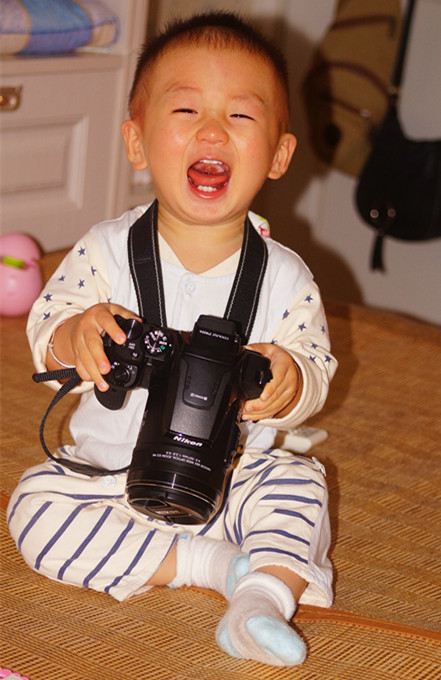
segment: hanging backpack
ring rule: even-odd
[[[358,177],[371,151],[372,137],[384,118],[388,105],[388,88],[396,54],[401,18],[400,0],[339,0],[333,22],[319,45],[303,85],[303,90],[312,146],[317,155],[323,162],[348,174]]]

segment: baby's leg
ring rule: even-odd
[[[242,550],[250,554],[250,573],[241,579],[233,593],[228,611],[219,625],[216,636],[219,645],[232,656],[254,659],[274,665],[296,665],[306,658],[306,645],[289,624],[298,602],[308,584],[309,599],[311,603],[329,605],[327,598],[330,578],[330,565],[326,557],[329,544],[329,528],[327,510],[327,492],[322,474],[313,462],[277,452],[267,453],[242,467],[233,483],[229,498],[229,525],[240,543]]]
[[[27,470],[12,496],[8,509],[8,520],[10,531],[22,555],[31,568],[52,579],[105,592],[120,600],[146,589],[146,584],[162,562],[176,539],[176,531],[156,531],[149,520],[126,505],[124,498],[126,475],[91,478],[76,474],[53,462],[48,462]]]
[[[235,544],[204,537],[194,537],[178,528],[166,527],[156,530],[150,520],[128,506],[125,501],[125,475],[90,478],[70,472],[60,465],[50,461],[27,471],[12,496],[8,510],[8,520],[11,533],[26,562],[35,570],[52,579],[109,593],[120,600],[154,586],[187,584],[213,589],[226,596],[228,588],[232,591],[237,581],[249,569],[234,560],[241,552]]]
[[[248,572],[249,564],[248,556],[243,555],[237,545],[231,542],[213,539],[203,536],[185,534],[180,537],[173,548],[175,563],[175,576],[169,584],[173,587],[178,587],[184,585],[208,588],[221,594],[226,598],[230,596],[240,578]],[[155,578],[167,578],[167,564],[163,570],[162,565]]]

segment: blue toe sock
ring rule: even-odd
[[[288,666],[300,664],[306,659],[306,647],[303,641],[288,624],[264,615],[251,618],[246,625],[251,636],[259,647],[270,656],[275,658],[281,661]]]
[[[267,616],[262,615],[251,618],[246,624],[247,630],[254,641],[266,655],[287,666],[293,666],[301,664],[305,661],[307,652],[305,643],[288,624]],[[228,613],[219,625],[216,634],[216,641],[220,648],[232,657],[239,658],[244,658],[235,648],[231,640],[228,628]]]
[[[227,577],[227,599],[230,599],[239,580],[249,572],[250,559],[248,554],[239,554],[232,559],[229,566]]]

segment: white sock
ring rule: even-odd
[[[170,586],[179,587],[184,585],[201,587],[214,590],[227,598],[231,595],[238,580],[248,572],[248,556],[242,555],[239,547],[235,544],[225,541],[214,540],[204,536],[193,536],[189,534],[185,534],[178,539],[176,565],[176,575]]]
[[[276,666],[294,666],[302,663],[306,657],[306,647],[304,642],[288,624],[296,608],[296,603],[291,591],[283,581],[271,575],[260,572],[254,572],[246,575],[239,581],[233,593],[228,610],[218,626],[216,633],[216,639],[219,646],[232,657],[249,659]]]

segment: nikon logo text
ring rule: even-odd
[[[187,438],[181,435],[174,435],[173,440],[179,443],[181,443],[185,445],[189,445],[197,447],[201,447],[203,446],[202,442],[200,442],[193,440]]]

